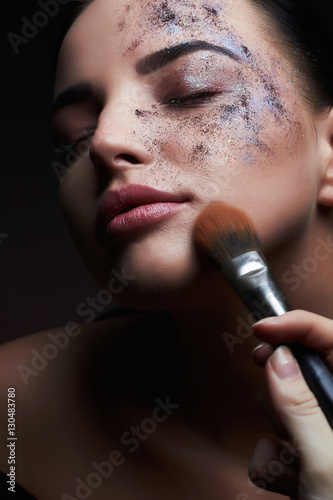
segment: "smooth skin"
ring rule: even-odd
[[[260,339],[271,345],[294,338],[323,353],[332,364],[333,268],[330,242],[333,237],[333,113],[329,110],[314,113],[303,97],[302,81],[283,48],[270,38],[271,27],[247,0],[227,0],[209,5],[198,0],[165,2],[94,0],[71,27],[60,52],[54,98],[74,85],[88,85],[89,93],[84,99],[61,106],[54,115],[55,144],[89,141],[89,155],[83,153],[65,174],[60,187],[60,201],[64,215],[82,258],[103,289],[108,286],[111,268],[134,277],[115,298],[127,306],[156,312],[80,325],[80,332],[46,367],[24,380],[17,366],[31,367],[33,356],[50,342],[47,331],[6,344],[1,350],[1,415],[6,415],[7,387],[17,387],[17,432],[21,442],[17,460],[17,481],[41,499],[76,497],[77,478],[85,480],[94,469],[92,463],[105,461],[112,450],[119,450],[126,460],[94,491],[91,498],[188,500],[252,499],[279,500],[287,495],[299,500],[329,499],[332,490],[333,435],[288,353],[265,346],[255,351],[255,362],[266,365],[265,373],[253,363],[251,353]],[[276,324],[259,324],[251,334],[249,315],[223,278],[198,253],[191,240],[196,217],[212,201],[222,201],[243,209],[252,217],[266,255],[294,308],[302,309],[278,319]],[[134,183],[185,196],[188,200],[177,213],[152,227],[107,244],[96,236],[95,221],[99,204],[108,190],[117,190]],[[138,72],[138,63],[156,51],[197,40],[230,48],[237,58],[206,49],[186,54],[148,73]],[[149,433],[146,420],[154,415],[157,399],[168,398],[177,407],[165,422]],[[135,452],[121,438],[125,431],[143,425],[147,430]],[[273,444],[274,434],[264,415],[272,419],[279,438],[295,441],[294,456],[288,458],[279,444]],[[313,255],[320,255],[316,268],[290,287],[290,273],[300,273]],[[260,394],[265,413],[258,408],[257,394],[266,383],[269,397]],[[6,450],[1,449],[0,470],[8,469]]]

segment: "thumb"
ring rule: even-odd
[[[301,469],[306,472],[308,486],[318,491],[318,481],[322,482],[323,478],[327,477],[331,479],[333,467],[333,433],[313,394],[308,387],[302,375],[298,365],[290,350],[284,346],[280,346],[271,356],[266,364],[267,382],[273,407],[279,418],[296,444],[297,450],[300,454],[300,461]]]

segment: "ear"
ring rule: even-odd
[[[319,185],[317,201],[319,205],[331,208],[333,207],[333,107],[327,115],[319,120],[317,128],[318,136],[323,141],[322,156],[321,163],[322,161],[321,176]]]

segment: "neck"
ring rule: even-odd
[[[281,259],[281,255],[273,256],[270,260],[273,270],[285,293],[288,298],[293,309],[303,309],[328,318],[333,319],[333,289],[331,285],[333,278],[333,237],[332,232],[333,224],[332,213],[325,216],[317,213],[316,219],[313,225],[317,228],[309,230],[303,237],[301,236],[295,244],[289,246],[286,254],[288,257]]]
[[[249,433],[255,433],[265,424],[257,404],[257,394],[264,384],[264,372],[253,364],[251,353],[254,347],[259,343],[252,333],[251,325],[253,321],[250,313],[240,302],[231,289],[227,300],[221,301],[222,306],[218,308],[175,313],[174,317],[182,337],[183,349],[185,354],[188,389],[186,397],[188,405],[194,409],[197,421],[202,426],[228,450],[229,437],[233,434],[230,451],[235,451],[235,447],[240,446],[239,451],[244,451],[249,444]],[[251,429],[244,425],[244,414],[256,424]],[[235,444],[235,434],[239,439],[239,445]],[[242,429],[247,437],[241,435]]]

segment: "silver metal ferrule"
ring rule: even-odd
[[[285,295],[269,267],[266,261],[260,253],[256,251],[252,251],[241,255],[235,258],[223,267],[223,272],[229,281],[252,313],[259,313],[261,317],[278,316],[292,310]]]

